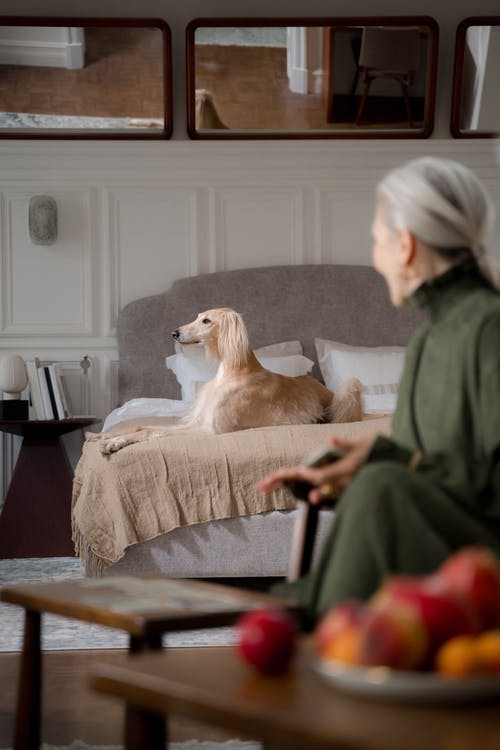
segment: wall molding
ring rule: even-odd
[[[65,188],[64,194],[59,188],[50,192],[59,205],[59,216],[62,205],[66,204],[67,227],[60,227],[58,240],[53,246],[41,248],[31,243],[27,235],[27,220],[29,199],[34,195],[43,192],[35,183],[27,190],[5,190],[2,194],[2,222],[4,229],[0,238],[2,313],[2,336],[87,336],[93,334],[94,306],[92,296],[92,266],[95,253],[92,228],[96,222],[93,190]],[[50,322],[50,313],[45,295],[49,295],[49,299],[70,297],[62,315],[57,316],[57,322]],[[22,320],[16,319],[16,297],[18,293],[24,300],[28,294],[33,301],[32,318],[27,315]],[[73,281],[76,285],[69,296],[67,286],[69,279],[63,277],[59,267],[64,263],[67,268],[70,262],[73,268]],[[80,225],[80,236],[75,239],[71,234],[74,223]],[[49,265],[37,272],[37,266],[44,262],[41,258],[46,258]],[[32,278],[29,273],[30,261],[34,267]],[[67,261],[68,249],[75,260]],[[32,288],[32,295],[26,291],[28,283]],[[48,319],[43,317],[45,311],[49,312]],[[17,266],[24,261],[27,267]],[[36,306],[40,296],[40,306]]]
[[[217,142],[205,141],[111,142],[0,141],[0,186],[14,187],[17,180],[40,181],[47,185],[61,185],[61,180],[69,180],[72,185],[93,184],[146,185],[151,188],[159,184],[192,185],[211,185],[219,172],[243,182],[252,174],[259,174],[259,179],[293,173],[307,178],[324,176],[331,180],[333,169],[346,169],[349,174],[366,174],[366,170],[384,170],[404,160],[423,155],[438,155],[461,159],[471,167],[497,170],[500,162],[500,147],[495,139],[450,140],[446,139],[352,141],[348,140],[314,140]]]
[[[36,38],[31,27],[17,27],[17,36],[6,38],[0,29],[0,64],[13,65],[52,67],[72,69],[84,67],[84,61],[85,47],[83,29],[71,27],[48,27],[44,29],[44,39]]]

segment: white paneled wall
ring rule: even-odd
[[[197,191],[192,189],[180,189],[164,186],[154,189],[139,185],[135,187],[118,187],[103,192],[108,220],[107,227],[111,266],[110,309],[110,334],[114,328],[118,312],[126,303],[139,297],[164,291],[165,281],[198,273],[198,245],[197,232],[198,216]]]
[[[370,232],[374,185],[386,170],[410,157],[432,153],[462,160],[483,177],[500,209],[500,171],[496,143],[432,139],[427,141],[350,141],[218,143],[177,141],[152,143],[75,143],[0,142],[0,354],[15,352],[27,358],[62,362],[74,411],[105,416],[117,403],[118,363],[115,328],[118,311],[132,299],[165,291],[178,277],[227,269],[272,265],[328,262],[370,264]],[[28,207],[31,196],[44,193],[55,197],[58,207],[58,239],[53,246],[32,245],[28,231]],[[3,438],[2,479],[5,486],[15,452]],[[78,363],[87,354],[92,365],[85,380]]]
[[[304,246],[304,204],[305,190],[299,187],[287,187],[280,185],[267,184],[259,186],[250,185],[246,186],[241,184],[213,190],[214,234],[213,256],[215,260],[214,270],[302,263],[306,261]]]
[[[91,197],[92,191],[72,188],[51,190],[51,194],[58,204],[58,236],[56,244],[49,246],[33,245],[28,234],[28,208],[31,196],[44,192],[44,187],[34,184],[21,190],[6,190],[2,192],[4,223],[1,250],[3,272],[2,277],[2,334],[17,336],[77,336],[92,335],[94,322],[91,277],[93,249],[91,239],[94,220]]]

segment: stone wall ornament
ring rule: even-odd
[[[22,391],[27,387],[28,379],[24,360],[20,355],[14,354],[4,355],[0,360],[0,419],[20,419],[24,420],[28,419],[28,400],[21,398]]]
[[[51,245],[55,243],[57,239],[58,220],[57,217],[57,205],[55,199],[47,195],[38,195],[31,197],[29,205],[29,234],[32,243],[38,245]]]

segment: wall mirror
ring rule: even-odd
[[[500,133],[500,98],[498,94],[500,75],[500,16],[469,17],[459,24],[456,37],[454,79],[451,124],[452,135],[457,138],[485,137],[498,137]]]
[[[435,20],[426,16],[388,17],[244,19],[196,19],[187,26],[188,131],[191,138],[423,138],[430,135],[433,129],[438,36],[438,26]]]
[[[155,19],[0,17],[0,138],[169,138],[172,131],[171,77],[171,48],[170,29],[164,21]]]

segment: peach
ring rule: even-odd
[[[359,663],[368,666],[377,666],[382,665],[397,669],[412,669],[420,667],[427,656],[428,648],[428,639],[426,631],[414,608],[403,602],[391,602],[385,607],[379,604],[373,608],[368,608],[360,627],[359,656]]]
[[[373,598],[371,607],[386,607],[392,602],[404,602],[412,608],[427,634],[431,653],[448,639],[458,634],[473,634],[477,632],[477,621],[461,599],[444,590],[439,579],[434,576],[420,577],[414,577],[394,576],[387,581]]]
[[[363,610],[363,606],[358,600],[345,600],[328,611],[320,620],[314,632],[314,644],[316,649],[320,654],[324,654],[328,650],[331,658],[336,658],[332,656],[332,650],[335,643],[338,638],[351,630],[355,630],[362,618]]]
[[[322,654],[327,659],[331,659],[340,661],[350,664],[355,665],[360,663],[360,623],[352,626],[337,634],[336,638],[331,643],[327,645]]]
[[[441,581],[444,589],[457,596],[461,597],[476,614],[479,620],[479,630],[494,628],[500,624],[500,559],[489,549],[481,547],[466,547],[451,555],[439,569],[436,575]]]

